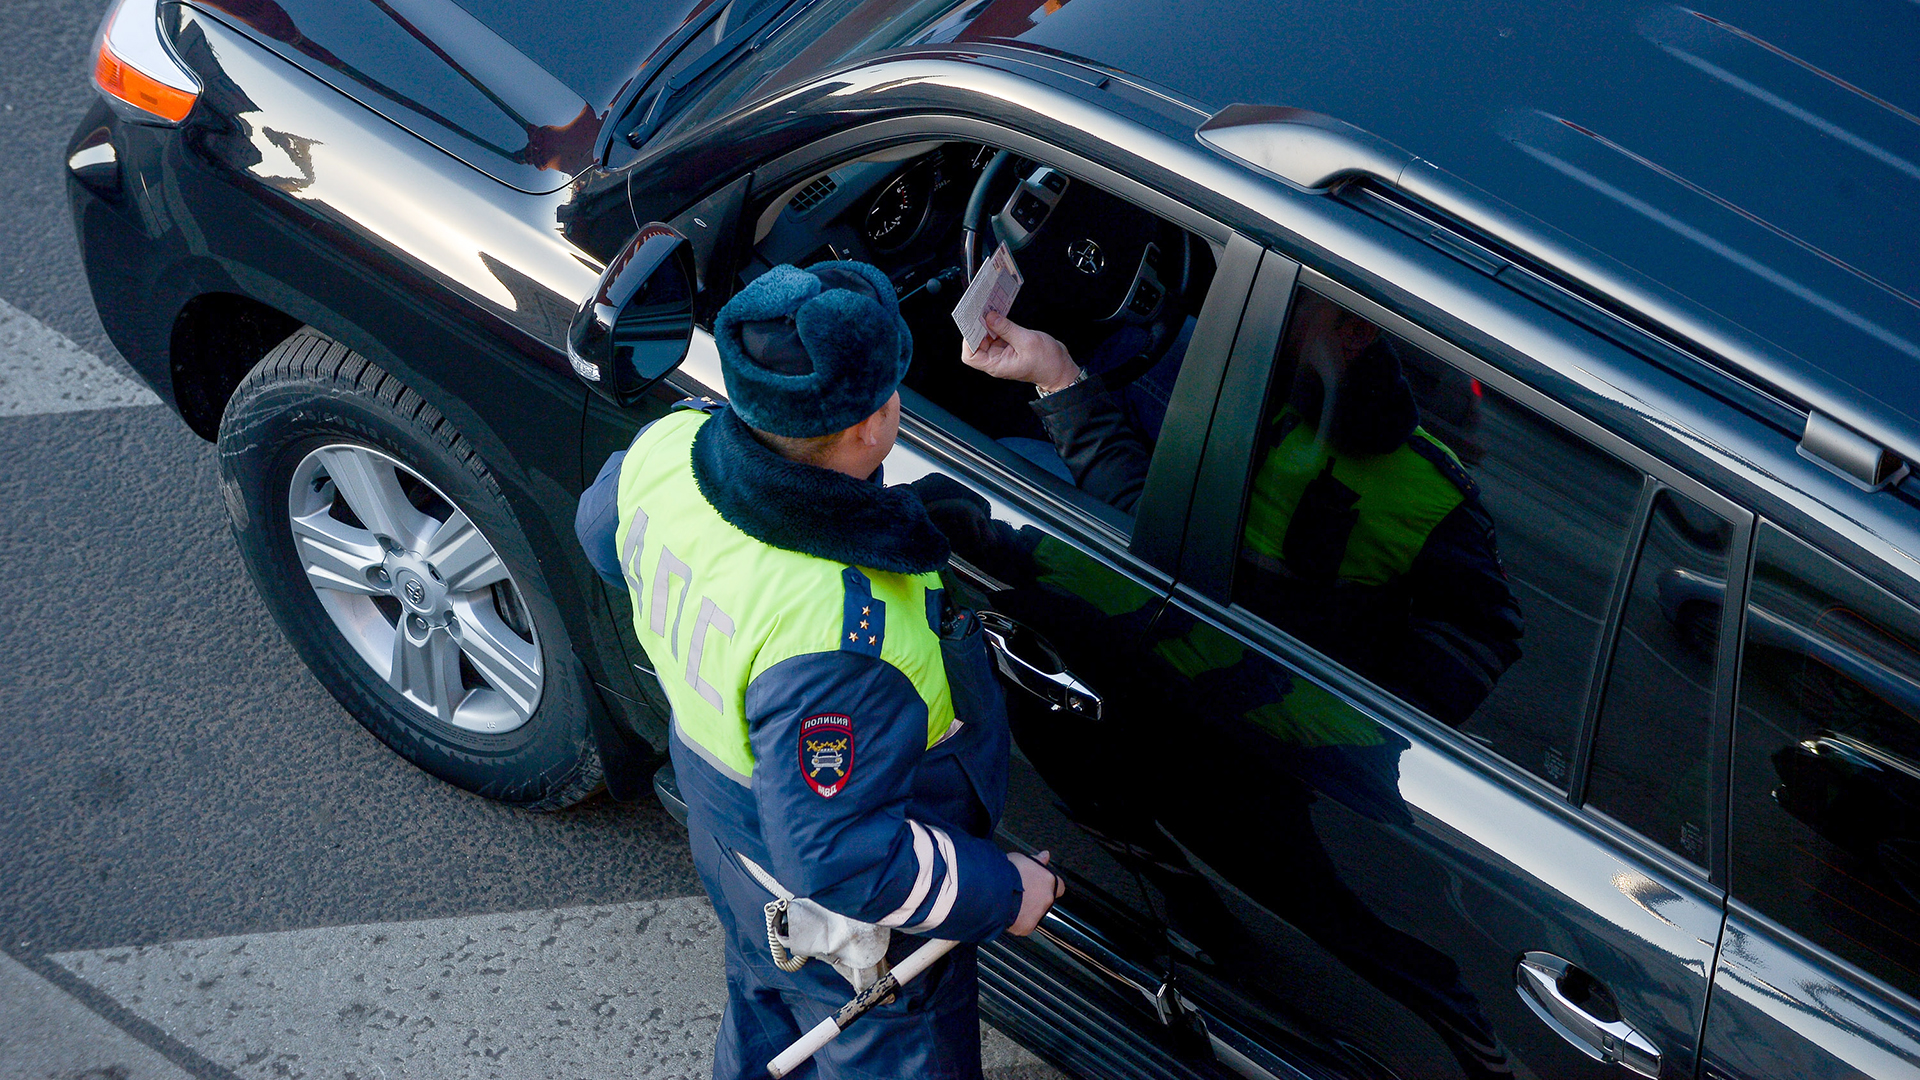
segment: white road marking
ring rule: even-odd
[[[721,938],[710,905],[703,896],[662,901],[246,935],[157,945],[58,954],[51,959],[195,1052],[244,1078],[327,1077],[567,1080],[610,1077],[701,1080],[710,1075],[712,1042],[725,1000]],[[983,1030],[983,1048],[991,1080],[1058,1078],[1058,1074],[995,1031]]]
[[[188,1075],[165,1058],[108,1023],[72,997],[4,954],[0,954],[0,1080],[42,1080],[71,1077],[116,1077],[125,1080],[188,1080]]]
[[[158,398],[149,388],[134,381],[40,321],[0,299],[0,417],[160,404]]]

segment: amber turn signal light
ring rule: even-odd
[[[173,125],[188,117],[201,88],[200,80],[182,64],[162,35],[160,0],[115,0],[105,15],[98,34],[94,81],[118,114],[132,123]]]
[[[97,84],[103,92],[132,106],[174,123],[184,120],[191,110],[197,98],[196,94],[163,84],[122,61],[103,40],[101,45],[94,75]]]

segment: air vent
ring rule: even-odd
[[[797,215],[805,214],[830,196],[837,189],[837,183],[831,176],[823,175],[810,182],[791,199],[789,205],[790,210]]]

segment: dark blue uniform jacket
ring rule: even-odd
[[[763,673],[747,691],[749,734],[757,764],[750,782],[726,769],[677,731],[671,747],[695,845],[710,843],[753,859],[793,891],[854,919],[967,942],[991,939],[1013,921],[1021,896],[1018,872],[989,840],[1005,801],[1009,741],[1004,706],[971,613],[944,611],[944,594],[935,590],[926,613],[888,612],[889,620],[925,617],[942,638],[942,651],[956,712],[965,724],[933,748],[925,748],[925,704],[906,676],[879,659],[846,652],[811,654],[786,660]],[[721,408],[696,440],[693,465],[703,493],[726,521],[763,542],[847,565],[903,573],[923,573],[944,567],[949,549],[915,493],[788,461],[759,443],[731,413]],[[881,727],[881,739],[860,742],[859,780],[831,799],[821,799],[785,769],[803,719],[819,713],[852,713],[900,720]],[[612,456],[581,500],[575,527],[589,559],[609,586],[626,589],[615,544],[621,452]],[[696,851],[696,860],[725,853]]]

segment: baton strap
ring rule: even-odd
[[[808,957],[792,955],[780,940],[780,931],[789,904],[794,898],[793,893],[785,888],[772,874],[743,854],[734,850],[733,855],[747,872],[764,888],[777,897],[764,905],[767,937],[771,959],[780,970],[791,973],[799,971],[808,961]]]

